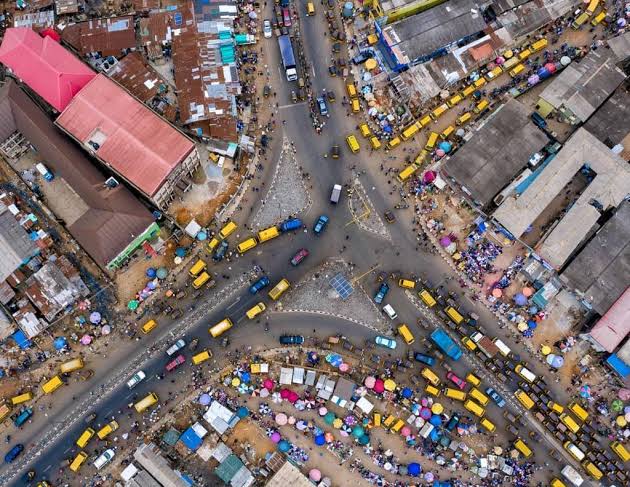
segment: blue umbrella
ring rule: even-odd
[[[184,257],[186,254],[186,249],[182,247],[178,247],[175,252],[176,256],[180,257]]]
[[[414,462],[415,463],[410,463],[407,468],[409,476],[417,476],[420,474],[422,470],[420,465],[419,464]]]
[[[61,350],[67,345],[67,341],[65,337],[57,337],[54,341],[54,346],[56,350]]]
[[[151,267],[149,267],[146,271],[146,276],[152,279],[156,277],[157,272],[155,268]]]
[[[431,425],[438,426],[442,424],[442,421],[439,415],[432,415],[429,421]]]
[[[207,239],[207,233],[203,231],[200,231],[197,235],[197,239],[201,241],[203,241]]]
[[[513,299],[515,303],[519,306],[525,306],[527,303],[527,297],[522,293],[516,293]]]
[[[368,444],[369,444],[370,440],[368,435],[364,435],[357,439],[360,445],[364,446]]]
[[[527,323],[528,327],[531,329],[535,329],[536,327],[537,326],[535,321],[531,320],[530,319]]]
[[[242,382],[249,382],[251,379],[250,373],[248,372],[243,372],[242,374],[241,372],[240,378]]]
[[[242,406],[238,408],[237,412],[237,416],[240,418],[244,418],[248,416],[249,415],[249,411],[247,407]]]
[[[168,273],[167,269],[163,267],[161,267],[157,270],[156,275],[158,278],[159,279],[164,279],[167,277]]]
[[[443,150],[446,153],[450,152],[452,149],[452,145],[448,142],[444,141],[439,144],[439,148]]]
[[[283,453],[289,451],[291,447],[290,443],[286,440],[281,440],[278,444],[278,450]]]
[[[401,393],[403,398],[407,398],[408,399],[412,397],[413,393],[413,391],[409,388],[405,387],[402,391]]]
[[[319,446],[323,446],[326,442],[325,440],[325,436],[322,434],[321,434],[314,437],[314,443]]]

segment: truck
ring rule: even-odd
[[[572,485],[576,487],[580,487],[584,481],[581,475],[570,465],[566,465],[562,470],[561,473],[564,478],[569,481]]]
[[[282,35],[278,37],[278,42],[287,80],[291,82],[292,81],[298,80],[296,63],[293,49],[290,37],[289,35]]]
[[[33,412],[32,408],[25,408],[15,417],[14,422],[15,426],[18,427],[22,426],[28,419],[32,416]]]
[[[430,338],[433,343],[443,352],[450,358],[456,361],[460,359],[462,355],[462,351],[460,348],[443,329],[439,328],[431,332]]]
[[[330,198],[331,203],[336,204],[338,203],[341,195],[342,187],[340,184],[335,184],[333,187]]]
[[[499,353],[499,349],[493,341],[489,338],[478,332],[471,334],[470,338],[473,339],[472,340],[487,357],[491,359]]]

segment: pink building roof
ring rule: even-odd
[[[598,322],[593,328],[590,333],[591,337],[597,341],[603,348],[612,353],[630,332],[630,288],[628,288]]]
[[[75,95],[91,80],[96,76],[95,72],[49,36],[42,38],[30,28],[7,28],[0,49],[0,61],[8,67],[33,90],[57,110],[62,112]]]
[[[172,172],[194,149],[194,143],[130,95],[122,88],[104,75],[99,74],[78,93],[55,122],[78,140],[94,151],[98,157],[147,195],[153,196]],[[87,144],[91,141],[99,145]]]

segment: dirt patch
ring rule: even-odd
[[[147,280],[146,271],[150,266],[155,268],[164,266],[169,267],[172,262],[172,258],[169,258],[165,255],[159,255],[148,260],[137,260],[131,265],[117,273],[115,280],[116,290],[120,307],[126,307],[127,302],[135,297],[136,293],[145,287]]]
[[[264,458],[267,453],[271,454],[276,450],[276,446],[269,438],[265,436],[260,428],[254,423],[248,420],[240,420],[230,434],[226,443],[230,446],[234,447],[240,444],[249,444],[255,451],[258,458]]]

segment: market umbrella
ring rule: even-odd
[[[401,475],[407,475],[408,473],[407,466],[405,465],[400,465],[398,469],[398,473]]]
[[[321,446],[325,444],[326,443],[324,434],[321,434],[314,437],[314,443],[319,446]]]
[[[289,416],[288,419],[288,424],[293,425],[295,425],[296,422],[296,418],[293,416]]]
[[[262,388],[259,393],[261,398],[265,398],[269,396],[269,390],[265,388]]]
[[[309,477],[312,481],[317,482],[319,482],[321,479],[322,475],[319,469],[311,469],[309,473]]]
[[[623,428],[624,427],[628,424],[627,421],[624,416],[620,415],[615,419],[616,423],[618,426]]]
[[[619,412],[623,410],[623,403],[621,400],[617,399],[616,399],[612,401],[611,405],[611,409],[615,412]]]
[[[323,406],[319,408],[318,412],[320,416],[324,416],[326,415],[328,411],[326,407]]]
[[[339,367],[339,370],[342,372],[348,372],[350,369],[350,365],[346,363],[342,363]]]
[[[289,390],[285,388],[280,391],[280,397],[283,399],[288,399],[290,395],[290,391]]]
[[[356,424],[357,422],[356,418],[352,415],[348,415],[344,420],[344,423],[349,426],[352,426]]]
[[[148,267],[150,268],[147,268],[146,273],[145,271],[147,277],[151,279],[155,278],[157,273],[156,269],[152,267]]]
[[[591,396],[591,389],[589,385],[583,385],[582,387],[581,385],[580,391],[579,393],[581,397],[586,398],[592,397]]]
[[[86,334],[80,340],[81,344],[85,345],[89,345],[92,341],[92,337],[91,336]]]
[[[324,435],[326,442],[327,443],[331,443],[334,439],[334,437],[332,433],[328,432],[327,431]]]
[[[414,463],[410,463],[407,467],[408,473],[411,476],[418,476],[421,472],[421,467],[418,463],[412,462]]]
[[[241,381],[246,383],[250,382],[251,378],[250,373],[248,372],[244,372],[240,374],[240,377]]]
[[[389,379],[388,379],[384,381],[384,389],[391,392],[392,390],[393,392],[396,388],[396,384],[393,380]]]
[[[239,386],[241,382],[239,378],[237,377],[233,377],[231,381],[231,385],[234,387],[238,387]]]
[[[274,381],[268,378],[264,380],[263,385],[266,389],[271,390],[274,388]]]
[[[435,403],[431,408],[432,413],[436,415],[438,415],[442,413],[444,409],[442,405],[439,403]]]
[[[542,355],[546,356],[550,354],[552,350],[548,345],[542,345],[541,350]]]
[[[619,399],[623,400],[625,401],[630,400],[630,389],[625,388],[621,388],[620,390],[619,388],[618,395]]]
[[[280,442],[281,438],[281,434],[279,432],[275,431],[276,432],[273,432],[270,438],[272,442],[276,443],[276,444]]]
[[[299,420],[296,424],[296,428],[301,431],[305,430],[307,427],[307,423],[303,420]]]
[[[517,326],[518,331],[523,332],[527,330],[528,328],[528,326],[526,322],[520,322]]]
[[[184,257],[186,254],[186,249],[182,247],[178,247],[175,251],[176,256],[180,257]]]
[[[529,320],[527,323],[527,325],[529,329],[533,329],[537,328],[537,325],[536,321],[532,320]]]
[[[425,481],[429,482],[433,482],[434,478],[434,474],[431,472],[426,472],[424,476]]]
[[[423,407],[420,412],[420,417],[425,420],[426,420],[430,419],[431,415],[431,411],[429,408]]]
[[[329,410],[324,417],[324,422],[329,425],[331,425],[334,421],[336,418],[335,419],[335,414]]]
[[[364,429],[359,425],[355,425],[352,431],[352,435],[356,438],[358,438],[362,437],[365,433]]]
[[[443,247],[448,247],[451,243],[451,239],[447,236],[443,236],[439,241],[440,245]]]
[[[439,426],[442,424],[442,420],[440,416],[438,414],[433,414],[429,420],[429,423],[435,426]]]
[[[102,319],[101,314],[97,311],[95,311],[91,313],[89,317],[89,321],[94,324],[96,324],[100,323],[101,319]]]
[[[367,388],[371,389],[375,386],[376,378],[375,378],[372,376],[367,376],[365,379],[364,383]]]
[[[373,388],[376,393],[383,393],[385,389],[384,388],[384,383],[382,379],[376,379],[375,383]]]
[[[549,354],[547,357],[547,363],[552,367],[557,369],[562,367],[564,363],[564,359],[562,356],[553,354]],[[548,359],[551,357],[551,360]]]
[[[167,269],[164,267],[159,267],[156,273],[156,277],[161,280],[165,279],[167,277],[168,273]]]
[[[283,453],[288,451],[292,448],[291,447],[290,443],[286,440],[281,440],[278,444],[278,450]]]
[[[503,294],[502,290],[498,288],[494,288],[492,292],[492,296],[496,298],[500,298]]]
[[[337,429],[338,429],[342,427],[343,425],[343,421],[339,418],[337,418],[333,421],[332,426]]]
[[[519,306],[525,306],[527,303],[527,297],[522,293],[518,293],[514,295],[514,302]]]
[[[247,407],[243,406],[242,406],[238,408],[237,412],[237,416],[242,419],[243,418],[247,417],[249,415],[249,411]]]
[[[532,296],[533,292],[533,289],[529,287],[525,287],[522,289],[522,293],[525,297],[529,297]]]
[[[426,185],[427,184],[434,182],[437,177],[437,173],[435,171],[429,170],[424,173],[423,177],[423,181]]]
[[[56,350],[62,350],[67,344],[67,339],[64,337],[57,337],[54,341],[54,346]]]
[[[285,413],[278,413],[277,415],[276,413],[275,419],[276,423],[282,426],[282,425],[286,425],[288,421],[288,419]]]
[[[105,325],[101,327],[101,334],[104,335],[109,335],[111,332],[111,326],[109,325]]]
[[[408,399],[412,397],[413,393],[413,392],[410,388],[406,387],[402,390],[401,394],[403,398],[407,398]]]
[[[288,399],[293,405],[299,398],[299,395],[294,391],[290,391]]]
[[[369,437],[368,435],[364,435],[359,438],[358,439],[359,444],[363,446],[369,444]]]
[[[139,301],[137,300],[130,300],[127,305],[128,309],[133,311],[137,309],[139,305]]]
[[[405,437],[409,436],[411,434],[411,430],[408,426],[404,426],[401,430],[401,435]]]

